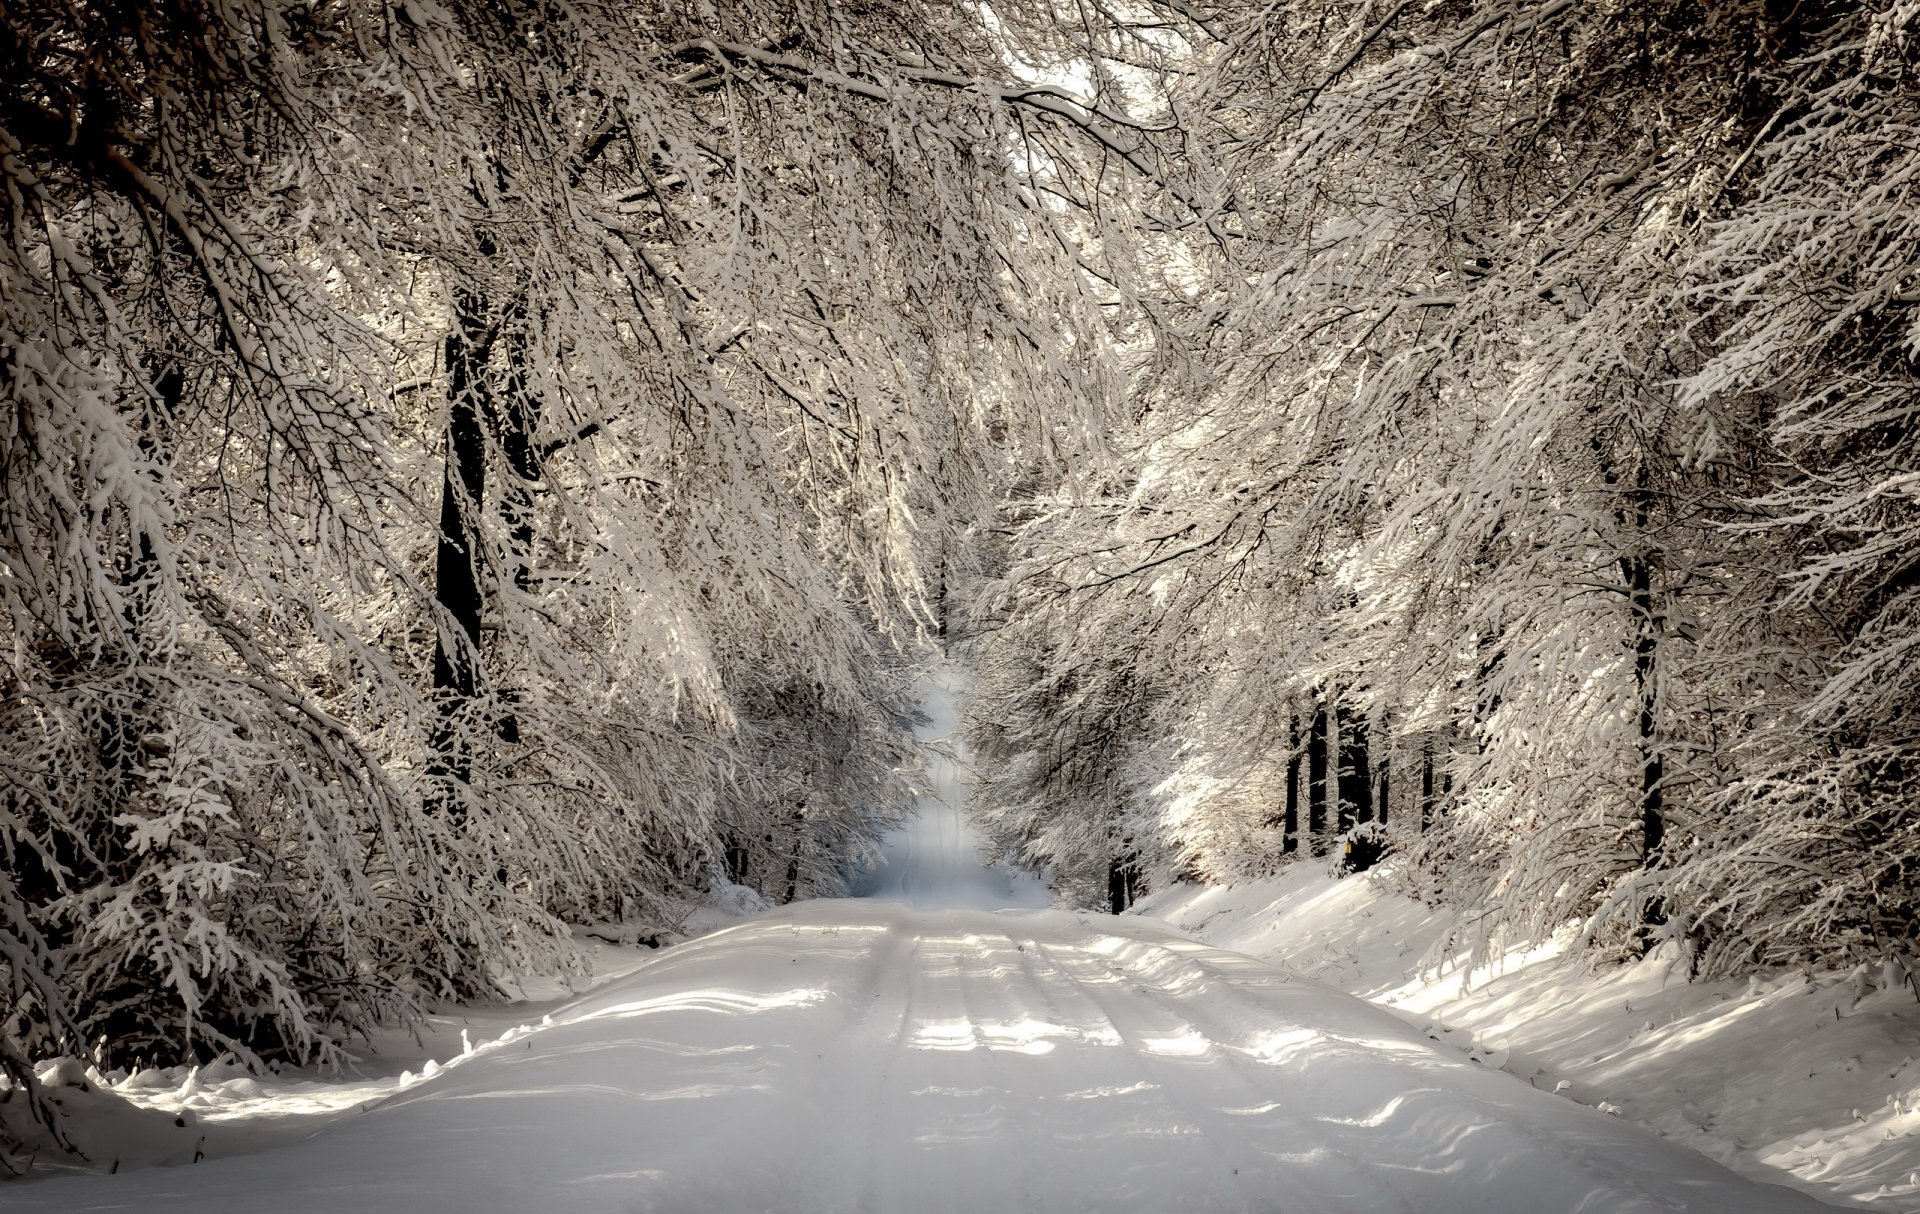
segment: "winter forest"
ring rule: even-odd
[[[1803,972],[1920,974],[1920,47],[1911,0],[252,0],[0,0],[0,1069],[50,1125],[44,1058],[83,1057],[102,1072],[232,1059],[249,1068],[325,1065],[441,1003],[498,998],[505,975],[583,973],[582,924],[650,930],[721,894],[779,905],[844,893],[923,784],[920,686],[937,661],[965,667],[971,814],[995,858],[1044,875],[1057,907],[1110,912],[1179,882],[1229,886],[1312,865],[1460,913],[1479,955],[1574,928],[1585,965],[1623,965],[1665,948],[1692,982]]]

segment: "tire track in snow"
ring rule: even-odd
[[[1116,1196],[1129,1202],[1124,1208],[1237,1211],[1265,1211],[1277,1208],[1258,1186],[1258,1176],[1237,1165],[1193,1118],[1192,1112],[1169,1087],[1165,1075],[1114,1015],[1112,1007],[1076,978],[1060,960],[1060,953],[1077,948],[1071,942],[1046,941],[1030,933],[1024,950],[1033,959],[1026,972],[1030,982],[1063,1023],[1073,1024],[1084,1045],[1077,1051],[1088,1071],[1085,1088],[1073,1093],[1088,1130],[1078,1137],[1093,1157],[1109,1159],[1116,1100],[1131,1105],[1131,1120],[1121,1134],[1130,1142],[1118,1178],[1122,1189],[1086,1206],[1089,1211],[1110,1209]],[[1197,1142],[1203,1164],[1194,1156]],[[1221,1192],[1223,1180],[1230,1196]]]
[[[921,948],[910,971],[892,1074],[876,1102],[874,1163],[859,1211],[1016,1211],[1016,1192],[994,1165],[1007,1146],[1005,1091],[989,1077],[978,1031],[965,1006],[960,977],[968,934],[925,912],[902,911],[919,925]]]
[[[869,955],[861,968],[862,979],[847,995],[851,1013],[822,1052],[822,1076],[815,1089],[830,1094],[795,1110],[796,1120],[811,1120],[818,1138],[815,1192],[822,1195],[822,1210],[873,1210],[872,1178],[883,1098],[895,1069],[893,1062],[912,1006],[908,982],[917,965],[923,937],[907,921],[896,919],[889,924],[883,941]],[[887,1061],[862,1070],[861,1061],[883,1056]],[[803,1088],[798,1094],[804,1101],[810,1093]]]
[[[1013,953],[1013,941],[1004,934],[981,933],[967,936],[968,947],[958,951],[958,987],[960,1003],[971,1030],[981,1071],[995,1079],[997,1110],[1003,1127],[1013,1127],[1016,1132],[1001,1137],[1012,1148],[999,1154],[1006,1167],[1005,1177],[1016,1198],[1007,1209],[1026,1210],[1038,1208],[1033,1187],[1035,1127],[1031,1118],[1031,1102],[1021,1098],[1018,1079],[1034,1058],[996,1042],[994,1028],[1000,1028],[1002,1038],[1013,1036],[1007,1030],[1030,1019],[1032,1008],[1017,998],[1018,988],[1005,980],[1019,968],[1004,956]]]
[[[1194,1027],[1176,1012],[1170,1019],[1154,1014],[1163,1010],[1146,1004],[1125,983],[1110,976],[1096,958],[1075,943],[1034,939],[1033,946],[1054,973],[1058,989],[1088,1009],[1082,1016],[1104,1026],[1118,1041],[1110,1053],[1129,1060],[1129,1069],[1145,1075],[1156,1103],[1166,1112],[1163,1127],[1180,1127],[1180,1137],[1199,1142],[1213,1162],[1212,1171],[1217,1188],[1222,1177],[1239,1198],[1238,1208],[1249,1211],[1300,1210],[1299,1204],[1291,1199],[1283,1206],[1265,1192],[1258,1181],[1270,1168],[1266,1153],[1253,1149],[1238,1136],[1217,1132],[1225,1129],[1211,1101],[1194,1099],[1193,1074],[1154,1048],[1154,1041],[1187,1041]]]

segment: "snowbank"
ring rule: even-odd
[[[591,993],[624,979],[665,953],[633,941],[609,942],[601,929],[581,929],[579,942],[593,964],[590,978],[572,985],[560,977],[512,982],[517,999],[492,1005],[453,1006],[427,1016],[416,1034],[394,1029],[379,1035],[345,1071],[289,1067],[257,1076],[226,1059],[205,1065],[102,1072],[75,1059],[48,1060],[36,1069],[61,1117],[61,1132],[79,1153],[64,1153],[45,1128],[17,1114],[11,1120],[27,1147],[9,1166],[28,1169],[28,1183],[67,1173],[122,1172],[252,1154],[288,1145],[520,1038]],[[716,907],[692,909],[680,932],[662,939],[672,941],[708,934],[738,920]],[[11,1105],[21,1094],[0,1088],[0,1115],[16,1114]],[[0,1188],[0,1194],[32,1191]]]
[[[1572,930],[1536,948],[1510,950],[1491,965],[1470,968],[1454,941],[1468,936],[1455,915],[1385,891],[1367,878],[1331,879],[1315,865],[1301,864],[1282,876],[1234,887],[1175,886],[1141,901],[1134,913],[1159,918],[1219,947],[1243,952],[1373,1001],[1475,1060],[1656,1131],[1756,1179],[1788,1184],[1829,1200],[1853,1199],[1874,1210],[1920,1210],[1920,1007],[1911,991],[1877,973],[1782,974],[1740,983],[1690,983],[1670,955],[1594,973],[1569,957]]]

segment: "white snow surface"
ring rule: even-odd
[[[937,766],[918,818],[887,843],[885,862],[860,884],[869,898],[798,903],[659,952],[597,942],[599,987],[583,995],[533,988],[522,1003],[439,1014],[419,1043],[383,1041],[376,1067],[348,1081],[301,1073],[255,1078],[232,1066],[102,1077],[75,1064],[48,1070],[97,1169],[124,1162],[118,1175],[45,1173],[0,1189],[0,1207],[23,1214],[115,1210],[217,1214],[521,1213],[1035,1214],[1236,1211],[1539,1214],[1675,1211],[1801,1214],[1825,1208],[1804,1194],[1743,1179],[1700,1155],[1499,1071],[1507,1057],[1469,1056],[1379,1007],[1148,920],[1044,910],[1045,890],[1032,876],[984,866],[979,841],[957,812],[964,755]],[[1246,930],[1250,946],[1275,946],[1261,915],[1178,892],[1161,898],[1162,912]],[[1333,913],[1303,920],[1317,946],[1382,939],[1337,896]],[[951,685],[930,695],[929,738],[951,729]]]
[[[1142,920],[1046,911],[927,910],[896,902],[836,900],[797,904],[660,953],[655,960],[550,1014],[551,1024],[511,1029],[375,1105],[291,1146],[184,1166],[30,1182],[4,1190],[9,1211],[375,1212],[828,1211],[1083,1211],[1700,1212],[1787,1214],[1824,1208],[1800,1192],[1755,1184],[1646,1132],[1473,1062],[1368,1003]]]
[[[1299,863],[1275,878],[1228,886],[1174,885],[1133,908],[1220,947],[1246,952],[1294,975],[1366,997],[1455,1054],[1641,1126],[1757,1179],[1792,1185],[1828,1201],[1905,1214],[1920,1210],[1920,1007],[1899,972],[1784,973],[1731,982],[1688,982],[1683,961],[1667,946],[1635,965],[1590,968],[1573,957],[1574,927],[1540,945],[1499,950],[1481,963],[1472,958],[1473,925],[1361,878],[1332,879],[1318,863]]]

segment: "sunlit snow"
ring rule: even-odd
[[[667,950],[579,998],[484,1011],[458,1028],[464,1043],[390,1081],[341,1086],[369,1106],[340,1105],[304,1140],[254,1131],[274,1117],[273,1093],[313,1110],[312,1084],[222,1076],[192,1097],[222,1124],[149,1129],[194,1140],[202,1162],[31,1181],[8,1190],[9,1210],[27,1214],[136,1209],[156,1214],[573,1212],[853,1214],[1264,1211],[1646,1214],[1674,1210],[1801,1214],[1824,1208],[1802,1194],[1747,1182],[1702,1157],[1460,1056],[1369,1004],[1143,920],[1045,909],[1033,878],[982,864],[978,841],[959,814],[955,768],[937,772],[938,790],[861,887],[870,897],[797,903]],[[929,731],[950,728],[952,703],[942,688]],[[221,1105],[225,1085],[244,1084],[255,1106]]]

